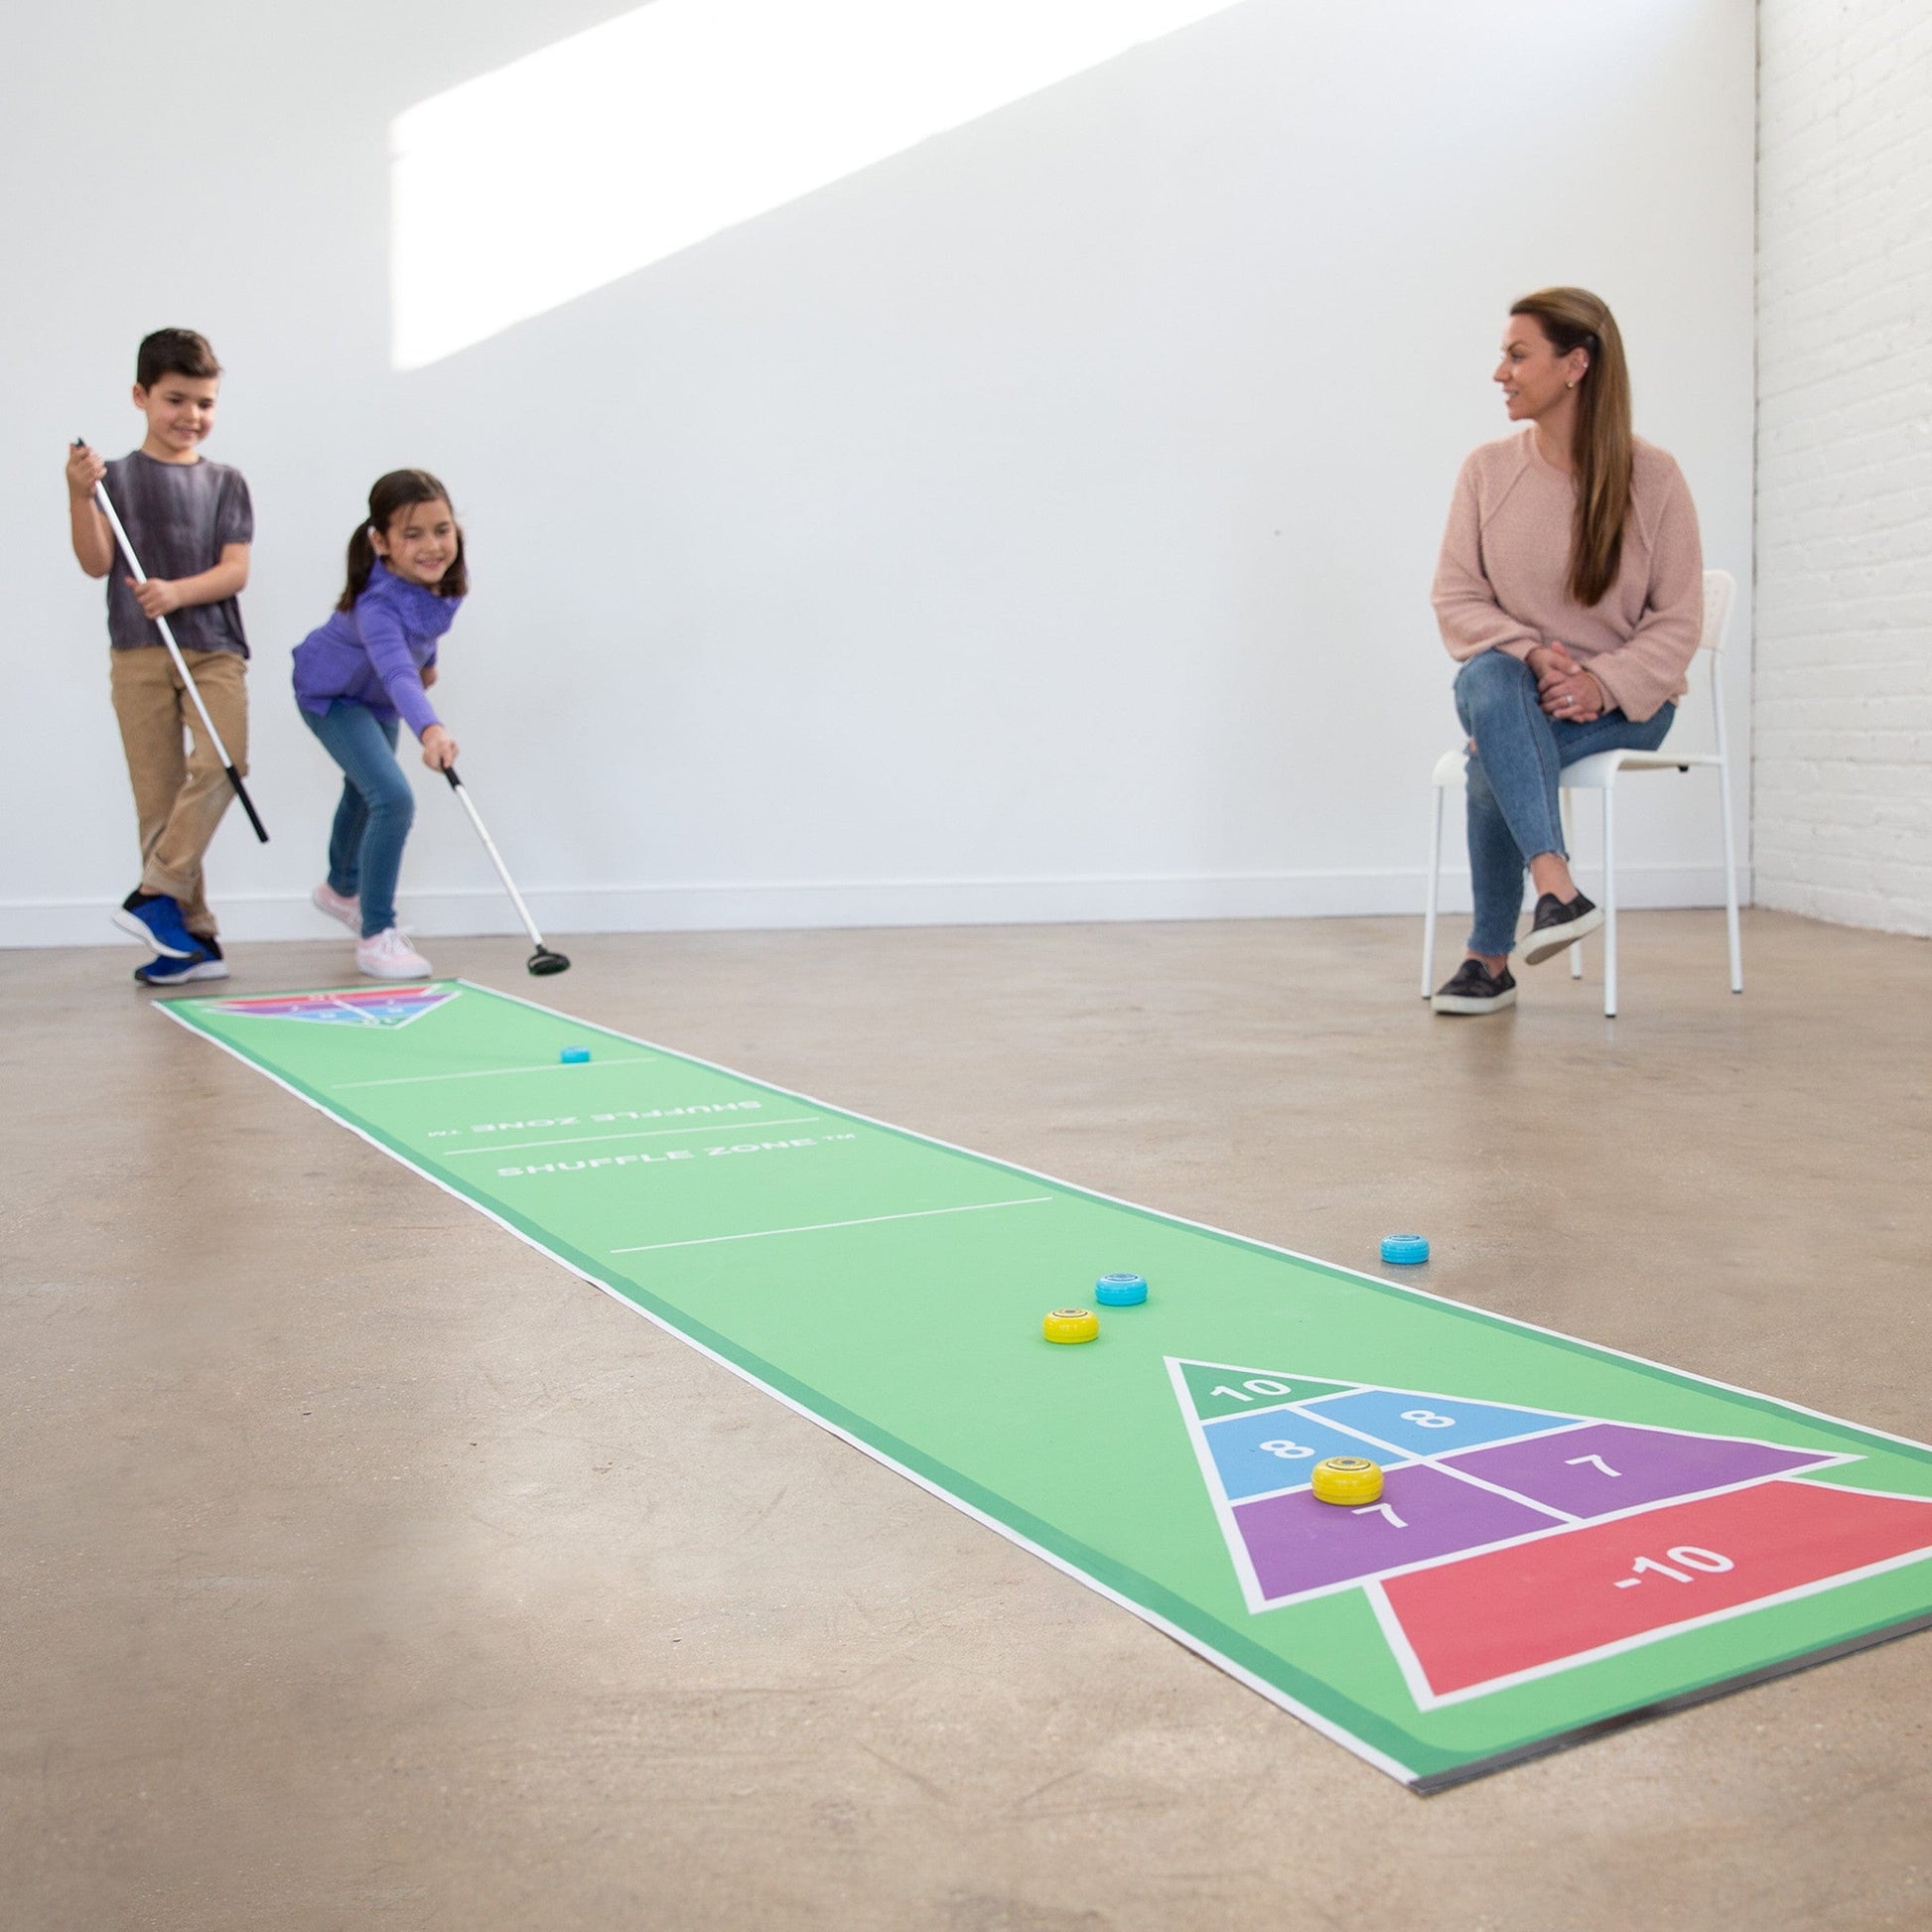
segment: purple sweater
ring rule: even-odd
[[[395,576],[378,560],[351,613],[337,612],[295,647],[293,680],[298,706],[320,716],[337,700],[362,705],[385,723],[400,717],[418,737],[439,721],[424,690],[420,673],[437,660],[437,639],[449,630],[463,599],[444,597]]]

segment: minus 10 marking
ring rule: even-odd
[[[1722,1574],[1735,1567],[1731,1560],[1718,1553],[1692,1546],[1678,1546],[1666,1552],[1673,1563],[1666,1564],[1644,1556],[1635,1558],[1633,1569],[1637,1574],[1616,1581],[1613,1586],[1618,1588],[1632,1587],[1642,1583],[1644,1572],[1657,1574],[1680,1584],[1691,1584],[1694,1580],[1693,1573]]]

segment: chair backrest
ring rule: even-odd
[[[1727,745],[1720,669],[1720,654],[1725,640],[1735,596],[1735,580],[1726,570],[1706,570],[1703,577],[1704,607],[1702,627],[1698,649],[1709,653],[1710,687],[1713,745],[1720,757],[1727,759]]]
[[[1735,594],[1735,581],[1726,570],[1706,570],[1703,575],[1704,607],[1702,627],[1698,648],[1716,653],[1722,649],[1726,635]]]

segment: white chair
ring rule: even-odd
[[[1560,785],[1567,829],[1570,792],[1595,789],[1601,794],[1603,861],[1604,1015],[1613,1018],[1617,1009],[1617,915],[1614,873],[1614,794],[1619,777],[1624,773],[1712,768],[1717,771],[1724,849],[1731,992],[1743,991],[1730,782],[1719,660],[1731,613],[1736,584],[1728,572],[1714,569],[1704,574],[1704,618],[1699,649],[1708,659],[1714,728],[1714,751],[1693,753],[1678,751],[1669,740],[1658,751],[1615,750],[1593,755],[1562,768]],[[1466,750],[1464,746],[1442,756],[1434,770],[1432,841],[1424,941],[1422,993],[1426,999],[1433,993],[1442,841],[1446,793],[1465,783]],[[1570,947],[1572,978],[1582,977],[1582,941]]]

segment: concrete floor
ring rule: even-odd
[[[0,1381],[0,1926],[28,1928],[939,1928],[941,1932],[1100,1932],[1100,1928],[1922,1928],[1932,1923],[1932,1636],[1902,1641],[1422,1801],[1142,1624],[727,1374],[212,1048],[144,1011],[130,949],[0,956],[6,1080]],[[540,993],[571,1010],[897,1123],[1170,1210],[1361,1266],[1392,1227],[1430,1232],[1434,1290],[1921,1439],[1932,1437],[1932,1323],[1927,1316],[1932,957],[1923,943],[1747,914],[1747,996],[1728,996],[1715,915],[1652,913],[1626,921],[1624,1017],[1609,1026],[1557,962],[1536,971],[1514,1016],[1434,1022],[1413,991],[1414,920],[573,938],[576,971]],[[343,946],[238,948],[235,991],[340,980]],[[526,991],[515,942],[435,944],[437,967]]]

